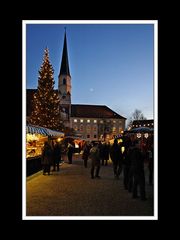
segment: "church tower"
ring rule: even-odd
[[[60,70],[58,77],[58,89],[60,100],[60,106],[61,110],[64,120],[65,120],[69,121],[71,112],[71,77],[69,67],[68,56],[67,45],[66,32],[65,30],[64,40],[63,51]]]

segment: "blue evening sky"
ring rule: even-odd
[[[153,32],[154,28],[154,24],[27,24],[26,27],[26,71],[27,77],[26,88],[37,88],[38,82],[38,71],[42,63],[45,47],[47,46],[49,50],[50,60],[54,70],[55,90],[58,86],[58,75],[60,70],[60,66],[62,54],[64,37],[64,27],[66,27],[68,52],[70,70],[72,85],[72,103],[77,104],[93,104],[106,105],[124,117],[129,118],[136,108],[141,110],[147,119],[153,119],[153,41],[154,37]]]

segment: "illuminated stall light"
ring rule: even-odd
[[[148,138],[149,134],[147,133],[145,133],[144,136],[146,138]]]
[[[121,148],[121,149],[122,154],[125,150],[125,147],[123,145]]]
[[[141,133],[137,133],[137,138],[141,138]]]

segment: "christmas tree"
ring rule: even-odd
[[[39,71],[38,86],[37,91],[34,95],[33,102],[33,109],[32,113],[30,117],[30,123],[36,125],[49,128],[55,130],[61,130],[62,126],[60,126],[60,117],[59,106],[60,102],[58,94],[58,92],[54,90],[54,86],[55,82],[53,77],[54,71],[49,59],[49,52],[47,48],[46,48],[44,52],[44,56],[42,65],[41,66]]]

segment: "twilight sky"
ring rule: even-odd
[[[55,90],[58,86],[58,75],[60,70],[60,66],[62,54],[64,37],[64,27],[66,27],[68,53],[70,70],[72,85],[72,103],[77,104],[89,104],[106,105],[124,117],[129,118],[136,108],[141,110],[147,119],[153,119],[153,42],[154,36],[153,32],[154,28],[154,24],[27,24],[26,27],[26,88],[37,88],[38,82],[38,71],[42,63],[45,47],[47,46],[49,50],[50,61],[54,70]]]

